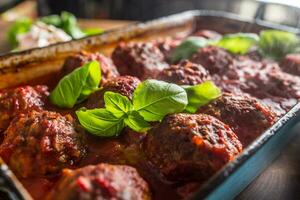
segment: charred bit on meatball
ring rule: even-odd
[[[150,78],[155,78],[158,73],[168,67],[168,64],[164,60],[164,56],[158,48],[152,43],[127,43],[121,42],[115,49],[112,55],[112,59],[114,63],[117,67],[121,75],[128,75],[135,76],[143,80]]]
[[[86,107],[90,109],[95,108],[99,108],[104,107],[104,102],[103,98],[105,92],[110,91],[118,93],[127,97],[132,101],[132,97],[133,93],[140,81],[138,78],[131,76],[119,76],[117,77],[108,79],[106,83],[103,84],[103,89],[94,93],[89,97],[87,102]]]
[[[246,147],[267,129],[273,125],[276,120],[276,116],[271,110],[264,106],[260,103],[254,98],[242,94],[236,95],[229,93],[223,93],[222,96],[205,106],[201,107],[198,111],[200,113],[204,113],[215,117],[225,123],[229,125],[232,130],[236,133],[243,146]]]
[[[200,65],[201,64],[196,64],[191,62],[187,60],[185,60],[180,62],[180,63],[176,65],[172,65],[161,72],[158,74],[157,79],[172,83],[174,83],[180,85],[193,85],[200,84],[208,80],[212,80],[207,70]]]
[[[228,162],[234,159],[242,150],[242,145],[235,134],[228,125],[211,116],[203,114],[174,114],[165,118],[163,121],[152,128],[147,135],[144,142],[145,152],[148,158],[154,166],[158,167],[168,180],[175,181],[190,181],[194,180],[201,181],[205,181],[215,173]]]
[[[15,117],[5,132],[5,137],[3,142],[0,147],[0,155],[9,165],[14,172],[19,176],[23,178],[32,177],[39,177],[55,175],[60,172],[61,169],[67,167],[71,167],[78,163],[85,154],[86,150],[83,134],[76,129],[74,120],[70,115],[64,116],[54,112],[42,111],[32,111]]]
[[[25,86],[19,87],[12,89],[5,89],[0,91],[0,133],[6,130],[9,125],[10,121],[17,115],[21,113],[24,113],[31,110],[42,110],[44,106],[46,99],[49,94],[47,86],[41,85],[33,87],[29,86]]]

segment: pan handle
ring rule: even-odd
[[[300,3],[299,1],[291,0],[284,0],[286,1],[278,0],[256,0],[259,4],[258,8],[255,14],[255,20],[264,20],[264,14],[266,10],[267,5],[271,4],[285,6],[283,7],[287,7],[290,9],[297,10],[295,11],[300,12]],[[300,15],[298,15],[297,24],[295,24],[296,29],[297,28],[300,28]]]

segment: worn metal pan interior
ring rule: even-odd
[[[187,33],[197,29],[209,29],[217,31],[221,33],[244,32],[257,32],[263,29],[273,28],[291,31],[299,34],[299,30],[289,27],[271,24],[261,21],[251,21],[242,19],[235,15],[222,12],[208,11],[190,11],[179,14],[144,23],[132,25],[123,29],[114,30],[104,34],[64,43],[58,44],[43,48],[38,48],[26,51],[15,53],[11,53],[0,56],[0,88],[4,88],[14,86],[38,77],[43,77],[43,76],[59,70],[65,57],[71,54],[82,50],[94,52],[99,51],[109,56],[115,46],[120,40],[129,41],[144,41],[155,38],[168,36],[180,33]],[[233,162],[228,164],[213,177],[198,191],[194,197],[196,199],[231,199],[250,183],[250,182],[280,151],[291,134],[289,134],[292,127],[299,121],[300,109],[299,103],[251,145]],[[19,184],[16,184],[12,190],[19,188]],[[276,147],[276,152],[273,148]],[[0,167],[2,173],[3,171]],[[20,193],[20,191],[15,192]]]

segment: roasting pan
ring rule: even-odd
[[[165,37],[177,34],[186,34],[199,29],[210,29],[222,33],[247,32],[252,32],[256,33],[263,29],[267,29],[274,28],[293,32],[299,34],[299,29],[295,28],[268,23],[258,19],[252,20],[245,20],[235,15],[218,11],[212,11],[198,10],[196,11],[189,11],[147,22],[134,24],[124,28],[110,31],[103,34],[63,43],[57,44],[42,48],[37,48],[25,51],[5,54],[0,56],[0,88],[5,88],[19,85],[34,79],[46,77],[50,74],[60,70],[63,60],[69,55],[82,50],[93,52],[98,51],[106,55],[110,54],[116,44],[120,41],[145,41],[160,37]],[[232,199],[238,194],[278,155],[285,145],[294,134],[293,128],[300,122],[300,102],[292,108],[292,109],[241,153],[236,160],[228,164],[200,188],[191,199]],[[0,158],[0,199],[15,199],[19,200],[26,199],[32,199],[3,161]]]

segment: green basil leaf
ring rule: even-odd
[[[175,84],[167,83],[163,81],[153,80],[146,80],[138,85],[134,92],[133,97],[133,102],[134,110],[138,111],[141,116],[147,121],[157,121],[162,120],[164,116],[171,113],[175,113],[183,111],[187,103],[187,95],[184,89],[179,86]]]
[[[259,43],[260,53],[264,56],[278,61],[282,59],[287,54],[299,52],[299,44],[300,44],[298,36],[292,33],[278,30],[266,30],[260,32],[260,38]]]
[[[137,111],[133,111],[129,113],[127,118],[124,119],[125,124],[131,128],[133,130],[137,132],[145,132],[152,127],[151,126],[146,120],[145,122],[145,120]]]
[[[104,30],[100,28],[86,28],[88,29],[84,29],[83,32],[86,36],[88,36],[100,34],[104,32]]]
[[[46,24],[55,26],[56,27],[61,27],[62,23],[61,17],[58,15],[48,15],[50,16],[46,16],[39,19],[41,21]]]
[[[111,92],[107,91],[109,92],[105,92],[104,96],[105,106],[107,110],[117,117],[121,117],[124,115],[126,115],[126,113],[132,110],[132,105],[130,101],[127,97],[122,95],[118,93]]]
[[[23,18],[16,21],[15,22],[9,29],[7,33],[7,38],[10,43],[14,49],[15,48],[18,46],[17,35],[28,32],[30,29],[32,25],[32,20],[28,18]]]
[[[76,17],[71,13],[65,11],[61,13],[61,17],[62,23],[60,28],[61,28],[68,34],[73,38],[76,39],[81,38],[86,36],[81,30],[78,25]]]
[[[221,95],[221,91],[220,90],[214,83],[210,81],[209,81],[204,82],[204,83],[193,86],[183,86],[187,94],[188,98],[188,104],[185,109],[187,111],[191,113],[195,113],[198,109],[200,107],[208,103],[214,99],[219,97]]]
[[[189,37],[186,39],[179,45],[175,48],[171,56],[171,62],[173,62],[174,63],[184,59],[188,59],[191,58],[192,55],[197,52],[198,49],[208,45],[210,41],[202,37]]]
[[[52,103],[60,107],[72,108],[76,103],[79,103],[86,99],[89,95],[97,90],[101,79],[100,65],[97,61],[93,61],[88,63],[83,66],[76,69],[74,71],[62,78],[56,87],[51,93],[49,98]]]
[[[76,114],[78,118],[81,125],[90,133],[98,136],[107,137],[116,136],[120,134],[122,130],[125,126],[123,118],[120,118],[116,117],[110,112],[105,109],[101,108],[102,109],[84,110],[80,110],[76,111]]]
[[[223,48],[227,50],[232,53],[237,54],[244,54],[248,52],[259,40],[259,38],[257,34],[247,33],[239,33],[235,34],[231,34],[225,35],[219,40],[215,43],[212,44]]]

